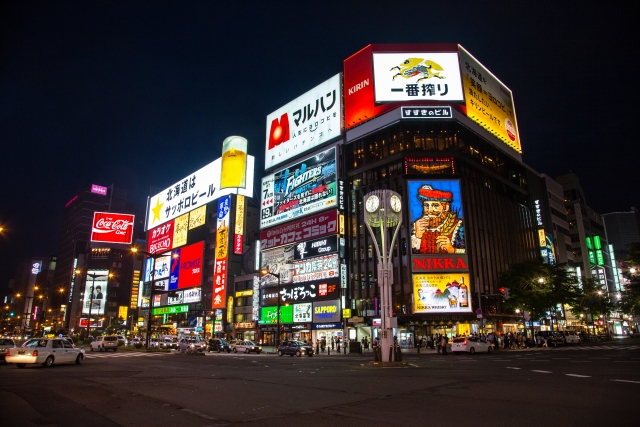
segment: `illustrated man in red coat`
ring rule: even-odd
[[[451,204],[453,200],[453,193],[435,189],[429,185],[424,185],[419,188],[417,197],[421,201],[423,208],[423,215],[412,224],[412,244],[413,252],[424,254],[465,253],[464,228],[462,219],[458,217],[458,213],[451,210]]]

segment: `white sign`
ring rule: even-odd
[[[192,210],[200,207],[223,196],[231,194],[238,194],[253,198],[254,165],[255,161],[254,156],[247,156],[246,180],[247,188],[230,188],[220,189],[222,159],[219,158],[150,198],[146,223],[146,230],[153,228]]]
[[[425,53],[412,52],[410,53],[373,53],[373,62],[375,102],[430,101],[450,101],[463,102],[464,98],[458,57],[457,53]]]
[[[145,261],[145,267],[144,282],[150,282],[155,279],[156,280],[164,279],[169,277],[170,270],[171,264],[171,257],[169,252],[167,255],[160,257],[155,260],[155,274],[153,274],[154,266],[154,258],[147,258]]]
[[[196,287],[198,288],[194,288],[183,290],[183,297],[184,303],[191,303],[200,302],[201,300],[201,287]]]
[[[293,265],[294,270],[293,283],[298,283],[331,278],[338,277],[339,271],[339,267],[338,254],[333,254],[320,257],[312,258],[294,262]]]
[[[293,323],[303,323],[312,321],[312,303],[302,303],[298,304],[293,304]]]
[[[88,270],[86,277],[85,290],[82,299],[83,299],[82,314],[103,315],[105,311],[105,304],[107,292],[109,270]]]
[[[268,169],[314,148],[328,141],[341,135],[342,119],[341,84],[341,76],[338,74],[282,107],[267,116],[266,135],[265,169]]]

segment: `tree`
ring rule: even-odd
[[[500,274],[498,281],[500,287],[509,288],[510,298],[503,303],[508,307],[522,309],[529,312],[532,319],[540,319],[546,317],[547,311],[554,312],[559,304],[576,305],[582,296],[578,279],[574,273],[569,271],[562,265],[553,266],[539,262],[525,262],[511,265],[509,269]]]
[[[608,316],[616,308],[616,304],[613,303],[610,298],[606,286],[601,284],[599,281],[592,279],[583,279],[582,284],[580,300],[578,304],[571,306],[570,310],[574,315],[578,317],[587,313],[591,315],[593,320],[601,316]],[[582,317],[583,321],[586,321],[586,318]]]

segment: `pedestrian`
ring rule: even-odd
[[[427,344],[428,348],[432,349],[432,337],[429,333],[429,335],[427,335],[426,340],[427,340]]]
[[[441,351],[441,341],[442,337],[438,334],[436,336],[436,343],[437,353],[439,354]]]
[[[445,334],[441,340],[442,346],[442,354],[444,355],[448,355],[447,350],[448,338]]]

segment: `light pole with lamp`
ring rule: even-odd
[[[365,208],[364,215],[366,225],[373,240],[378,260],[378,283],[382,283],[380,287],[380,293],[382,313],[381,318],[382,340],[382,348],[386,349],[394,345],[393,334],[393,327],[397,327],[397,320],[392,315],[392,294],[391,287],[393,283],[393,271],[392,252],[402,221],[402,199],[397,192],[390,190],[376,190],[364,195],[364,202]],[[381,351],[381,358],[383,362],[391,362],[391,355],[385,351]],[[393,233],[389,244],[387,244],[389,230]],[[379,229],[379,242],[377,234],[375,229]]]
[[[89,274],[87,270],[86,276],[92,278],[92,284],[90,290],[90,294],[89,309],[87,327],[87,336],[90,337],[91,319],[92,313],[93,301],[95,293],[95,279],[98,277],[107,277],[107,283],[110,278],[113,278],[114,274],[110,272],[107,274],[98,274],[90,273]],[[80,274],[83,272],[79,270],[75,270],[76,274]],[[108,285],[107,288],[108,290]]]
[[[149,349],[151,334],[151,324],[153,308],[153,301],[155,286],[155,282],[156,260],[161,257],[165,257],[168,255],[166,253],[162,254],[153,254],[139,249],[135,247],[132,247],[131,250],[134,254],[140,253],[145,255],[148,257],[153,259],[153,267],[151,273],[151,282],[149,302],[149,308],[147,321],[146,340],[146,348]],[[177,254],[172,254],[173,257],[177,257]]]
[[[280,329],[280,293],[281,281],[280,274],[271,272],[268,268],[265,268],[260,270],[262,277],[269,275],[271,275],[277,278],[277,283],[278,289],[277,296],[278,294],[277,301],[277,329],[276,334],[275,349],[277,353],[279,345]]]

